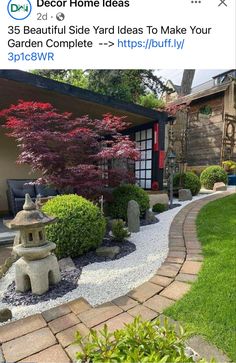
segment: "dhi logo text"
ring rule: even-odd
[[[30,14],[32,10],[32,6],[30,2],[30,0],[10,0],[7,7],[9,15],[15,20],[23,20],[27,18]]]

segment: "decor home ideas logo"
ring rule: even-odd
[[[30,0],[10,0],[7,7],[8,12],[11,17],[16,20],[23,20],[27,18],[30,14],[32,10],[32,6]]]

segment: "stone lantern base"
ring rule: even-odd
[[[51,254],[45,258],[38,260],[31,261],[21,258],[15,263],[15,275],[16,291],[25,292],[31,289],[33,294],[41,295],[48,291],[49,287],[49,284],[57,284],[61,279],[61,277],[57,259],[56,256]]]

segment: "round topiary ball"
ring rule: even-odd
[[[92,249],[96,249],[101,243],[105,233],[105,227],[106,223],[104,218],[101,213],[99,208],[89,201],[82,197],[74,194],[72,195],[60,195],[48,201],[42,208],[43,212],[51,216],[57,217],[58,221],[57,222],[46,227],[46,232],[48,240],[55,243],[57,246],[55,252],[58,258],[69,257],[76,257]]]
[[[188,172],[180,174],[180,173],[175,174],[173,181],[173,185],[175,189],[176,188],[190,189],[193,196],[197,195],[199,192],[201,188],[201,185],[199,177],[194,173],[192,172]]]
[[[210,166],[203,170],[200,176],[200,180],[202,185],[207,189],[213,189],[215,183],[220,182],[227,184],[228,179],[226,171],[221,167],[219,166]]]
[[[144,216],[147,209],[149,209],[149,197],[146,191],[136,185],[128,184],[124,184],[114,189],[112,195],[114,200],[110,204],[109,212],[112,217],[116,219],[120,219],[127,220],[127,212],[128,202],[131,200],[135,200],[139,204],[140,210],[140,216]]]

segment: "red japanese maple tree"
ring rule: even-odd
[[[86,115],[78,118],[74,118],[71,113],[61,113],[48,103],[30,102],[25,102],[20,100],[18,104],[10,107],[0,112],[0,116],[6,119],[4,127],[8,129],[8,136],[15,138],[20,151],[17,163],[22,164],[30,164],[32,171],[40,171],[42,176],[37,182],[52,185],[63,190],[73,190],[82,195],[91,196],[100,193],[107,181],[103,176],[103,171],[100,165],[106,161],[117,159],[130,159],[135,160],[139,158],[139,152],[136,148],[134,142],[127,136],[122,135],[122,131],[126,129],[128,125],[124,117],[119,117],[108,114],[104,115],[101,119],[91,119]],[[123,170],[122,178],[129,182],[130,179],[130,172]],[[117,175],[115,167],[111,167],[111,175]]]

